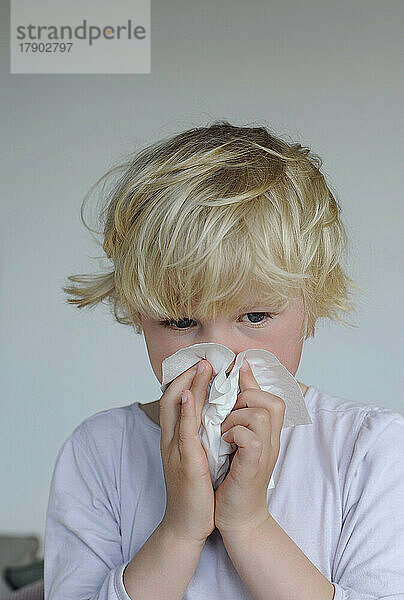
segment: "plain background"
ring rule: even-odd
[[[310,147],[324,159],[323,171],[337,195],[350,239],[346,265],[349,274],[367,293],[357,299],[358,312],[349,318],[359,326],[353,330],[330,322],[319,322],[314,340],[305,343],[297,379],[353,401],[387,407],[404,414],[403,382],[402,239],[403,224],[402,169],[402,23],[404,5],[401,0],[307,1],[230,0],[197,2],[153,0],[151,15],[152,74],[116,75],[9,75],[9,2],[1,2],[1,312],[1,481],[0,532],[43,535],[50,482],[58,450],[77,425],[93,413],[117,406],[156,400],[162,395],[150,366],[143,337],[115,321],[107,305],[81,311],[67,304],[62,288],[69,274],[98,272],[110,263],[98,259],[103,253],[80,221],[80,206],[87,191],[104,172],[124,156],[160,138],[222,118],[238,125],[265,125]]]

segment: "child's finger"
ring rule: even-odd
[[[212,371],[212,367],[209,361],[202,359],[197,366],[198,368],[202,367],[203,371],[197,371],[196,375],[193,380],[190,389],[192,393],[195,404],[195,408],[197,421],[198,431],[201,423],[201,417],[202,409],[205,403],[206,397],[207,387],[211,377]]]
[[[181,393],[183,389],[189,389],[196,372],[196,367],[193,366],[177,377],[171,382],[160,399],[159,404],[160,410],[159,415],[161,431],[161,444],[166,447],[170,444],[174,436],[175,428],[180,416]]]
[[[197,415],[196,411],[195,398],[193,394],[190,390],[184,390],[182,393],[181,413],[178,425],[178,448],[183,466],[187,472],[193,474],[193,476],[204,473],[207,468],[206,456],[202,450],[201,441],[199,435],[199,426],[197,422]]]

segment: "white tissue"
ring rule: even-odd
[[[294,377],[272,353],[263,349],[248,349],[236,355],[226,346],[215,343],[200,343],[180,349],[162,362],[162,383],[160,388],[163,393],[171,381],[203,358],[209,361],[213,368],[212,376],[207,388],[207,397],[201,413],[201,424],[199,432],[202,444],[206,452],[213,486],[215,490],[225,478],[230,464],[230,456],[237,449],[237,445],[223,440],[221,434],[221,425],[234,406],[240,392],[239,381],[239,369],[245,356],[255,378],[262,390],[269,392],[283,399],[286,405],[283,428],[312,423],[299,385]],[[235,364],[227,377],[226,370],[236,357]],[[272,475],[267,489],[275,488]]]

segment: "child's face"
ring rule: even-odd
[[[190,317],[184,322],[171,322],[171,326],[165,326],[157,320],[143,317],[142,325],[151,366],[160,384],[162,380],[162,361],[181,348],[204,342],[213,342],[224,345],[237,354],[250,348],[258,348],[267,350],[274,354],[293,376],[297,373],[304,341],[300,341],[304,319],[304,305],[302,299],[296,300],[290,308],[270,318],[266,313],[272,314],[271,307],[261,304],[257,300],[249,302],[248,300],[242,304],[249,307],[241,309],[236,315],[219,316],[215,321],[203,322]],[[227,370],[228,373],[234,365],[234,360]]]

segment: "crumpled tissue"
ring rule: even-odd
[[[208,360],[213,369],[211,378],[207,388],[206,400],[202,409],[199,435],[207,456],[212,483],[215,490],[225,478],[230,464],[230,455],[238,449],[236,443],[229,443],[221,438],[221,425],[234,406],[240,392],[239,379],[239,370],[244,358],[248,361],[254,376],[261,389],[282,398],[286,404],[283,428],[312,423],[299,385],[294,377],[275,355],[265,349],[248,349],[236,355],[226,346],[215,343],[199,343],[180,349],[162,361],[162,382],[160,388],[163,393],[171,381],[202,359]],[[226,370],[236,357],[235,364],[227,377]],[[276,487],[272,475],[267,489]]]

